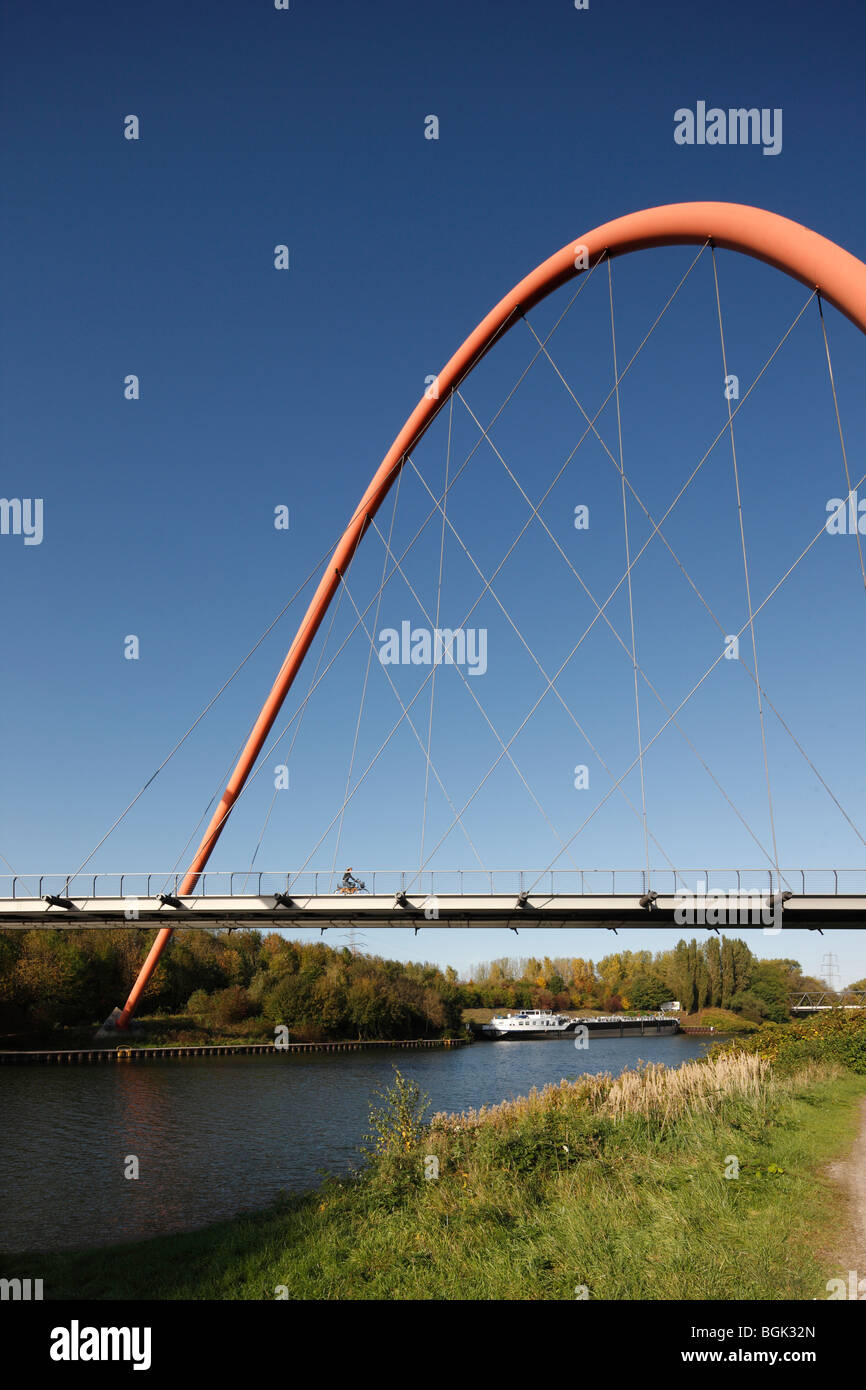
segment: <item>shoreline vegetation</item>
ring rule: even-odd
[[[10,1050],[47,1050],[72,1047],[260,1044],[274,1041],[277,1028],[287,1027],[291,1042],[375,1041],[455,1037],[462,1032],[462,1006],[455,978],[431,964],[404,963],[333,948],[321,941],[293,942],[274,932],[184,931],[162,958],[142,998],[141,1014],[130,1030],[95,1041],[94,1032],[123,998],[154,937],[152,930],[133,930],[0,932],[0,1047]]]
[[[819,1299],[828,1297],[828,1281],[839,1274],[847,1216],[825,1167],[848,1149],[856,1133],[866,1082],[866,1012],[839,1012],[803,1022],[763,1026],[751,1035],[712,1046],[707,1057],[673,1069],[649,1063],[615,1077],[591,1075],[474,1112],[427,1117],[426,1097],[399,1072],[371,1110],[364,1165],[348,1177],[327,1179],[317,1191],[285,1197],[270,1208],[200,1230],[119,1246],[50,1255],[32,1254],[4,1257],[3,1276],[42,1277],[47,1297],[205,1299]]]
[[[95,1039],[93,1026],[69,1026],[0,1035],[0,1052],[52,1051],[58,1053],[83,1049],[88,1051],[113,1050],[120,1046],[131,1049],[164,1048],[192,1048],[202,1046],[251,1046],[273,1043],[273,1034],[240,1023],[220,1025],[188,1013],[143,1016],[135,1020],[129,1035],[112,1034]],[[713,1029],[719,1035],[747,1035],[759,1026],[728,1010],[707,1009],[692,1015],[680,1014],[674,1016],[683,1028]],[[448,1030],[428,1031],[426,1040],[443,1039],[462,1040],[482,1037],[481,1027],[501,1009],[463,1009],[460,1024]],[[364,1038],[330,1037],[309,1040],[302,1029],[297,1034],[289,1028],[286,1043],[367,1043],[378,1046],[390,1042],[396,1047],[408,1041],[410,1037]],[[601,1014],[601,1010],[583,1009],[576,1016],[588,1019]],[[632,1014],[641,1015],[641,1010],[623,1010],[617,1016],[627,1021]]]
[[[124,1046],[263,1044],[284,1026],[295,1043],[456,1037],[497,1011],[538,1008],[583,1015],[652,1013],[674,1000],[681,1004],[681,1022],[695,1026],[695,1015],[719,1014],[720,1024],[707,1016],[705,1024],[729,1031],[790,1019],[788,1000],[792,992],[825,987],[803,975],[798,961],[757,959],[741,939],[682,940],[669,952],[617,951],[595,963],[581,958],[501,958],[476,965],[469,980],[429,962],[398,962],[317,941],[290,941],[276,932],[183,930],[163,956],[142,998],[142,1021],[123,1037]],[[135,927],[100,931],[68,929],[0,932],[0,1050],[48,1050],[94,1046],[94,1033],[121,1000],[153,940],[153,929]]]

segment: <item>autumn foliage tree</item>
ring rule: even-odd
[[[217,1029],[247,1028],[267,1034],[281,1023],[297,1038],[398,1038],[455,1034],[463,1027],[459,984],[430,963],[403,963],[329,947],[324,942],[292,942],[274,932],[189,930],[178,933],[161,959],[142,1001],[141,1014],[191,1015],[198,1023]],[[42,1030],[56,1026],[98,1024],[122,1001],[153,938],[152,931],[134,928],[105,931],[87,930],[0,932],[0,1025],[9,1030]]]

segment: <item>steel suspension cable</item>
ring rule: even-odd
[[[208,703],[152,774],[79,866],[71,878],[75,878],[93,857],[188,738],[287,612],[291,606],[318,573],[332,551],[329,547],[316,562],[300,585]]]
[[[492,581],[487,581],[484,572],[449,516],[447,525],[481,579],[488,584],[490,594],[569,718],[586,742],[608,777],[613,780],[614,774],[605,759],[541,662],[493,587]],[[675,727],[755,842],[772,864],[773,860],[748,822],[733,802],[720,782],[679,723],[675,720]],[[639,664],[639,673],[666,713],[670,713],[670,708]],[[673,862],[655,835],[649,830],[650,837],[673,872],[681,878]],[[620,794],[641,824],[641,814],[624,789],[620,786]],[[628,654],[626,643],[605,613],[605,621],[622,648]],[[411,458],[413,468],[423,485],[428,486]],[[587,589],[588,596],[599,607],[591,592]]]
[[[569,718],[583,738],[607,775],[613,779],[613,772],[581,723],[550,677],[526,638],[479,565],[471,551],[449,517],[448,526],[467,558],[486,585],[492,597],[521,643],[556,696]],[[653,834],[653,841],[673,872],[678,875],[675,865]],[[625,791],[620,787],[620,792],[629,808],[640,822],[640,812]],[[413,469],[423,485],[428,486],[414,463],[410,458]]]
[[[611,332],[614,375],[616,386],[616,409],[619,461],[618,466],[621,477],[621,491],[626,561],[628,605],[629,611],[637,742],[640,751],[642,744],[640,706],[631,566],[625,474],[624,469],[620,390],[618,377],[611,262],[608,258],[608,272]],[[639,751],[640,785],[646,868],[646,892],[650,892],[650,860],[647,824],[646,791],[643,758]]]
[[[173,876],[178,872],[178,866],[185,857],[190,845],[196,837],[212,806],[224,787],[232,769],[235,765],[249,735],[250,731],[237,749],[230,762],[226,771],[219,780],[215,790],[198,821],[178,855],[172,868],[163,885],[163,893]],[[247,874],[248,879],[274,804],[276,793],[276,787],[274,796],[257,846]],[[306,705],[306,701],[300,708],[298,721],[289,751],[289,756],[294,745]],[[334,622],[333,616],[323,648],[324,653]],[[321,654],[316,669],[321,662]],[[339,608],[339,600],[336,607]]]
[[[466,623],[481,602],[491,583],[504,565],[519,542],[520,539],[528,527],[530,523],[528,520],[524,525],[505,554],[491,577],[491,580],[487,582],[462,620],[460,627],[464,627]],[[392,727],[352,789],[347,800],[351,800],[360,788],[372,768],[379,757],[396,733],[405,716],[401,714]],[[337,812],[318,840],[301,866],[299,873],[302,872],[319,847],[324,841],[333,825],[336,821],[340,811]],[[411,707],[418,700],[432,677],[433,669],[436,669],[431,666],[431,671],[423,681],[406,707],[407,712]],[[458,818],[466,810],[465,806],[455,817],[444,836],[442,836],[434,849],[433,854],[439,846],[458,822]],[[508,750],[504,750],[498,757],[494,766],[495,767]],[[411,543],[403,552],[401,559],[405,557],[411,547]],[[396,564],[388,577],[387,583],[396,571]],[[277,744],[283,736],[286,730],[284,729],[276,740]],[[456,475],[451,481],[451,488],[456,481]],[[481,441],[473,448],[472,453],[479,447]],[[428,862],[433,855],[428,855],[426,862]],[[509,742],[509,744],[514,741],[515,734]],[[372,599],[366,611],[372,606]],[[473,799],[480,787],[473,794]],[[427,524],[425,519],[423,526]],[[360,625],[356,622],[355,626]],[[337,658],[332,658],[332,661]],[[435,511],[436,507],[432,510]]]
[[[456,812],[454,805],[435,766],[426,754],[425,745],[412,720],[409,716],[408,709],[404,703],[385,665],[380,662],[381,667],[402,710],[401,722],[404,717],[422,751],[427,758],[427,764],[432,772],[452,811]],[[347,594],[350,602],[355,609],[361,623],[362,628],[370,643],[371,649],[375,649],[375,633],[368,630],[346,582],[345,576],[341,575],[341,583]],[[482,870],[486,871],[486,867],[465,825],[460,821],[461,828]],[[375,519],[371,517],[371,526],[376,527]],[[345,810],[345,801],[340,813]],[[373,764],[367,769],[368,773]]]
[[[601,617],[614,637],[630,660],[635,661],[627,644],[612,622],[606,610],[613,596],[609,595],[608,599],[601,605],[554,535],[541,515],[539,509],[531,501],[494,442],[487,436],[491,448],[529,507],[531,514],[540,524],[596,609],[596,616],[590,623],[567,658],[564,664],[568,664],[578,648],[589,634],[596,620]],[[675,718],[674,725],[687,745],[743,825],[751,837],[772,864],[774,858],[766,849],[746,818],[735,804],[685,731]],[[521,729],[535,711],[548,690],[552,690],[564,705],[567,711],[571,713],[558,691],[555,683],[564,666],[559,670],[553,678],[548,677],[546,672],[538,665],[548,685],[530,712]],[[670,707],[640,664],[636,663],[638,673],[667,715],[671,713]],[[458,392],[459,397],[478,427],[483,431],[483,427],[460,392]],[[616,462],[593,425],[593,430],[616,466]],[[529,645],[525,643],[531,656],[536,659]],[[589,743],[593,746],[585,732],[581,730]],[[491,593],[496,600],[496,595],[491,586]],[[620,588],[623,580],[621,580],[614,593]],[[658,844],[655,836],[651,836],[654,842]],[[490,769],[491,773],[495,769],[495,765]],[[637,818],[641,819],[639,811]]]
[[[562,844],[562,838],[523,774],[506,748],[501,736],[487,714],[467,679],[463,674],[458,664],[452,663],[456,671],[485,721],[502,749],[537,808],[540,812],[557,840]],[[428,622],[430,618],[421,600],[405,573],[401,569],[401,575]],[[384,538],[378,530],[374,519],[371,524],[384,542]],[[424,868],[422,863],[418,873]],[[435,673],[435,661],[433,667]]]
[[[817,296],[820,319],[837,426],[840,442],[849,497],[851,496],[851,481],[847,453],[840,415],[835,382],[823,309],[822,298],[819,291]],[[866,590],[866,571],[859,526],[855,515],[855,532],[862,579]]]
[[[745,584],[749,618],[757,699],[773,852],[777,878],[777,891],[781,891],[781,884],[769,764],[757,648],[757,642],[752,605],[748,557],[745,536],[741,491],[730,395],[726,390],[725,395],[727,407],[733,469],[736,492]],[[724,379],[728,379],[725,342],[715,248],[711,247]]]
[[[0,854],[0,858],[10,871],[13,879],[13,884],[20,876],[15,871],[12,865],[4,855]],[[24,887],[32,898],[38,896],[37,894],[29,889],[26,883],[24,883]]]
[[[673,511],[704,465],[719,442],[724,436],[728,426],[723,426],[718,432],[708,448],[660,519],[657,523],[652,523],[653,529],[631,562],[631,568],[633,569],[637,562],[642,556],[656,535],[660,533],[661,527]],[[773,351],[767,359],[760,371],[755,378],[738,403],[737,407],[733,412],[734,417],[742,407],[743,407],[757,385],[803,316],[806,310],[817,292],[813,291]],[[607,608],[626,580],[627,575],[624,573],[601,606],[601,610],[596,615],[582,636],[580,642],[587,635],[598,618],[603,615]],[[600,408],[588,423],[587,429],[581,437],[576,448],[581,446],[590,429],[593,431],[605,450],[606,446],[595,428],[595,422],[613,394],[613,390],[611,390]],[[559,473],[555,477],[551,486],[538,503],[539,509],[558,480],[576,450],[575,449],[566,461]],[[567,383],[547,353],[546,354],[560,377],[584,415],[585,413]],[[639,500],[637,494],[632,487],[630,483],[627,484],[637,500]],[[627,366],[620,379],[624,378],[629,368]],[[617,463],[611,454],[610,456],[615,465]],[[558,546],[558,544],[552,536],[551,537]],[[564,557],[566,552],[561,551]],[[488,440],[494,448],[492,441]],[[646,516],[650,517],[648,511]],[[479,423],[479,428],[483,428]],[[573,650],[578,650],[576,646]],[[610,454],[610,450],[606,451]]]
[[[255,779],[293,724],[301,715],[312,695],[327,675],[361,624],[360,619],[356,619],[353,625],[330,660],[298,707],[289,718],[281,731],[268,748],[263,751],[257,767],[253,770],[238,794],[233,805],[227,808],[216,828],[218,832],[231,810]],[[438,503],[431,510],[405,548],[400,558],[405,558],[427,526],[430,520],[436,513]],[[397,571],[396,563],[377,591],[370,599],[364,611],[364,617],[377,599],[378,595],[387,585]],[[365,771],[349,798],[363,781],[385,744],[383,744]],[[399,727],[402,720],[402,715],[390,732],[385,742],[387,743]],[[454,486],[463,467],[451,479],[449,490]],[[424,688],[423,684],[408,707],[408,709]],[[332,827],[337,818],[336,815],[329,825],[328,830]],[[470,457],[480,445],[480,441],[471,452]],[[321,844],[321,840],[317,843],[316,848]]]
[[[431,680],[427,745],[427,762],[425,766],[425,781],[419,859],[419,873],[424,861],[424,849],[428,803],[430,755],[432,744],[432,738],[436,681],[436,668],[434,663],[433,679]],[[438,578],[435,615],[434,634],[439,631],[446,528],[446,510],[443,503]],[[453,405],[454,393],[450,392],[448,428],[445,467],[445,492],[442,496],[447,496],[447,487],[450,465],[453,417]],[[390,546],[390,535],[386,551],[386,561]],[[410,460],[412,468],[418,473],[414,461]]]
[[[176,857],[175,862],[162,884],[161,892],[165,893],[168,889],[173,878],[176,880],[178,875],[178,867],[185,856],[188,849],[222,790],[229,775],[244,745],[242,742],[238,747],[224,774],[219,780],[215,789],[210,799],[182,849]]]
[[[682,497],[719,441],[725,433],[727,427],[723,427],[716,436],[698,464],[692,472],[677,494],[648,538],[644,545],[632,561],[632,568],[650,543],[659,528],[671,513]],[[813,291],[777,345],[764,364],[752,383],[739,402],[736,408],[733,412],[732,419],[742,407],[777,355],[795,327],[797,326],[805,311],[814,296],[815,291]],[[625,581],[625,576],[622,576],[596,615],[585,630],[554,674],[552,681],[556,681],[592,628],[612,600],[614,596]],[[548,686],[541,694],[529,710],[521,723],[517,728],[509,741],[508,746],[515,740],[546,694]],[[636,759],[629,767],[623,777],[610,789],[608,793],[599,804],[571,839],[570,844],[587,822],[607,800],[610,795],[616,790],[624,779],[636,764]],[[503,755],[500,754],[485,776],[477,786],[468,801],[461,810],[461,815],[495,769]],[[531,523],[531,517],[525,524],[515,541],[510,548],[503,560],[494,572],[492,578],[495,578],[522,535]],[[812,546],[815,544],[821,533],[820,531],[813,539],[787,572],[780,583],[784,581]],[[654,737],[650,744],[647,748],[651,746],[663,731],[672,721],[679,712],[683,705],[679,705]],[[621,379],[626,373],[638,354],[642,349],[652,331],[643,339],[637,351],[633,356],[623,373]],[[704,675],[698,685],[702,683],[722,658],[724,651],[712,665]],[[593,424],[609,399],[613,393],[613,389],[611,389],[602,406],[593,418],[591,424]],[[576,448],[569,457],[558,474],[551,485],[552,488],[567,465],[576,450]],[[581,437],[576,447],[579,447],[588,434],[588,428]],[[773,589],[764,602],[768,602],[777,589]],[[453,821],[451,826],[447,829],[442,839],[446,838],[453,826]],[[687,701],[699,686],[695,686],[686,698]],[[538,506],[540,506],[551,489],[547,491]],[[694,268],[697,258],[696,258],[689,270]],[[539,877],[540,879],[547,870],[544,870]],[[480,602],[481,595],[474,605]],[[437,844],[436,849],[442,841],[441,839]],[[657,324],[662,315],[656,320]],[[671,302],[674,296],[667,302]],[[556,857],[552,862],[556,863]],[[538,882],[537,878],[534,882]]]
[[[766,688],[762,685],[762,697],[808,766],[824,788],[830,798],[858,838],[866,846],[866,840],[851,816],[835,794],[827,781],[795,735],[768,694]],[[725,628],[666,536],[630,480],[626,474],[626,482],[632,495],[644,513],[653,528],[653,535],[657,534],[699,600],[721,633],[725,635]],[[543,346],[529,319],[524,317],[527,327],[541,347],[551,366],[580,411],[585,420],[589,421],[589,417],[574,391],[545,345]],[[675,722],[676,726],[736,814],[742,821],[751,836],[765,853],[760,841],[727,793],[680,726]],[[602,437],[593,424],[593,432],[613,465],[616,466],[616,460]],[[755,675],[742,655],[738,650],[737,660],[754,683]],[[553,540],[566,562],[570,564],[565,553],[551,535]],[[641,668],[640,673],[654,691],[646,675]],[[846,470],[846,477],[850,491],[850,478]],[[614,635],[618,636],[610,623]],[[751,386],[746,395],[750,394]],[[662,700],[663,707],[667,709]]]
[[[626,484],[652,527],[698,598],[724,635],[725,630],[680,558],[627,475],[624,475]],[[748,821],[736,805],[678,721],[674,720],[674,725],[692,752],[754,841],[772,864],[773,860]],[[572,572],[626,654],[630,655],[626,644],[606,613],[600,610],[598,602],[541,516],[536,512],[536,518],[545,530],[559,553]],[[779,721],[853,828],[853,823],[773,705],[764,691],[764,696]],[[570,384],[545,345],[543,351],[559,379],[587,422],[590,418]],[[671,710],[640,664],[636,669],[667,714]],[[592,430],[613,467],[619,471],[619,464],[595,425],[591,423]],[[526,495],[494,444],[489,440],[491,446],[526,500]],[[738,660],[754,681],[751,669],[738,652]],[[538,344],[540,340],[528,318],[523,319]],[[650,835],[654,842],[658,845],[657,837]],[[554,685],[554,692],[559,694]]]
[[[251,874],[269,824],[279,790],[275,781],[275,786],[259,837],[253,852],[244,884],[244,892]],[[320,650],[310,683],[309,694],[325,655],[341,605],[341,592],[337,597],[326,634]],[[286,758],[286,770],[301,728],[304,714],[307,707],[306,702],[294,729],[292,738]]]
[[[373,654],[372,644],[368,650],[366,666],[360,699],[344,793],[343,809],[339,821],[332,864],[332,876],[336,875],[336,867],[342,836],[346,802],[345,800],[351,780],[359,738]],[[376,610],[373,621],[374,632],[378,625],[388,560],[387,550],[383,557],[382,574],[376,600]],[[389,531],[389,539],[393,534],[399,497],[403,476],[402,468],[396,486]],[[341,585],[340,598],[345,586]]]
[[[823,523],[820,529],[804,548],[753,613],[753,619],[758,616],[826,531]],[[653,745],[680,711],[693,697],[725,655],[724,649],[716,658],[675,709],[673,714],[660,728],[645,747],[644,753]],[[570,844],[616,789],[617,783],[607,793],[571,838]],[[533,886],[548,872],[556,862],[557,855],[534,881]],[[635,758],[618,781],[623,781],[638,763]],[[860,487],[866,479],[865,471],[855,485],[855,489]],[[749,625],[748,620],[735,635],[739,638]]]

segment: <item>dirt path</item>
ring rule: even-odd
[[[860,1125],[858,1134],[850,1153],[846,1159],[831,1165],[828,1170],[829,1175],[839,1186],[849,1208],[850,1216],[846,1244],[838,1256],[847,1269],[858,1270],[860,1278],[866,1277],[866,1098],[860,1102]]]

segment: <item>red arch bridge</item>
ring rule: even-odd
[[[765,721],[774,716],[808,763],[814,786],[826,791],[865,850],[866,837],[770,699],[759,668],[755,621],[827,530],[824,517],[803,549],[760,602],[754,598],[733,422],[801,320],[814,325],[838,470],[838,506],[831,519],[857,537],[848,550],[866,586],[857,489],[866,481],[849,463],[824,310],[826,303],[866,334],[866,264],[825,237],[775,213],[736,204],[700,202],[653,208],[615,219],[571,241],[516,284],[474,329],[430,384],[385,455],[320,574],[317,588],[185,873],[82,876],[114,825],[73,875],[13,876],[0,903],[0,926],[9,928],[151,925],[160,929],[115,1025],[125,1029],[173,931],[183,927],[380,925],[521,927],[561,925],[719,928],[752,925],[773,932],[788,928],[858,927],[866,924],[866,871],[785,869],[779,857]],[[539,701],[551,692],[613,782],[596,809],[616,793],[627,801],[641,828],[646,861],[640,871],[565,869],[561,863],[594,813],[562,837],[552,863],[540,871],[441,871],[430,862],[456,823],[468,835],[461,815],[487,778],[455,813],[449,828],[415,870],[364,872],[366,891],[342,895],[335,875],[311,873],[308,859],[297,872],[218,874],[206,867],[236,803],[264,764],[268,736],[335,597],[347,596],[373,649],[373,639],[346,579],[364,536],[377,534],[386,552],[380,592],[395,573],[406,582],[439,639],[442,553],[435,617],[427,612],[402,564],[375,519],[385,499],[404,473],[416,475],[433,503],[429,516],[441,517],[443,552],[446,524],[545,681]],[[662,732],[671,726],[697,751],[677,716],[725,657],[735,657],[751,682],[760,728],[769,831],[765,844],[701,756],[699,761],[766,859],[760,872],[677,869],[648,824],[644,760]],[[620,385],[699,262],[712,273],[705,283],[726,399],[721,427],[662,515],[651,514],[624,465]],[[446,512],[446,496],[482,443],[506,470],[530,510],[525,524],[543,528],[596,611],[561,666],[549,675],[492,585],[523,531],[493,573],[475,559]],[[533,358],[516,385],[538,359],[581,414],[579,440],[538,504],[530,501],[490,432],[516,387],[485,427],[459,389],[495,345],[519,323],[533,335]],[[674,706],[667,704],[640,661],[632,592],[633,568],[655,537],[672,558],[725,641],[706,671]],[[540,507],[586,437],[600,445],[622,495],[625,572],[601,604],[540,515]],[[731,455],[746,622],[724,623],[661,528],[721,439]],[[716,251],[734,252],[779,270],[806,289],[805,303],[743,394],[735,395],[730,376]],[[562,671],[599,619],[626,656],[633,690],[637,755],[617,779],[556,683]],[[684,245],[698,251],[627,363],[617,355],[612,262],[632,253]],[[595,275],[605,291],[613,383],[595,414],[590,416],[548,347],[550,337]],[[445,490],[437,498],[418,469],[412,454],[441,412],[449,427]],[[430,757],[436,663],[419,690],[429,689],[430,715],[425,737],[416,730],[408,704],[382,666],[426,760],[424,814],[432,777],[445,789]],[[579,287],[546,338],[529,322],[528,312],[573,280]],[[479,436],[464,464],[449,475],[452,417],[464,408]],[[661,706],[665,721],[651,738],[641,720],[644,686]],[[637,506],[652,529],[639,551],[629,530],[628,506]],[[617,409],[613,449],[600,436],[596,422],[609,401]],[[629,619],[625,639],[611,622],[608,608],[617,593]],[[509,750],[535,705],[507,743],[483,713],[505,756],[530,791]],[[623,786],[633,770],[640,780],[638,806]],[[452,668],[480,710],[480,702],[452,656]],[[651,867],[651,843],[662,852],[668,869]],[[366,776],[368,768],[347,791],[339,817]],[[174,754],[207,711],[209,704],[169,755]],[[301,719],[309,694],[292,717]],[[820,457],[829,469],[829,448]]]

